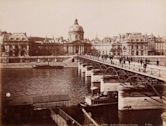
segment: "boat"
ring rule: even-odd
[[[105,95],[101,96],[93,95],[89,95],[91,96],[87,96],[86,95],[85,100],[84,102],[80,102],[80,106],[85,107],[93,107],[98,106],[113,105],[118,104],[118,98],[112,95]]]
[[[64,67],[65,66],[57,65],[51,65],[47,64],[45,65],[34,65],[33,68],[36,69],[63,69]]]

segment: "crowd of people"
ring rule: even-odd
[[[131,62],[136,62],[140,63],[143,68],[143,71],[146,72],[147,65],[150,64],[150,60],[146,59],[145,60],[141,59],[136,61],[134,61],[132,57],[128,57],[123,56],[119,57],[116,57],[116,59],[120,60],[119,61],[119,64],[122,64],[123,67],[123,63],[124,64],[128,63],[130,65]],[[112,55],[105,54],[101,54],[97,52],[95,53],[91,53],[90,55],[97,57],[98,61],[100,59],[102,59],[103,62],[108,60],[109,59],[111,64],[114,64],[113,60],[115,57]],[[157,60],[156,63],[157,66],[159,66],[159,60]]]

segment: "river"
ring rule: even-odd
[[[83,78],[80,77],[77,71],[77,68],[52,69],[39,69],[23,68],[21,69],[1,69],[1,76],[2,92],[2,96],[6,97],[5,96],[6,92],[10,92],[11,94],[11,98],[13,103],[17,100],[16,102],[25,102],[29,103],[29,97],[43,96],[52,95],[61,95],[59,94],[65,95],[63,94],[69,95],[70,99],[70,103],[73,107],[78,105],[80,101],[83,101],[83,99],[88,93],[88,88],[87,83],[89,82],[85,82]],[[86,110],[91,113],[93,118],[100,124],[104,124],[106,125],[111,124],[115,124],[119,123],[124,124],[132,124],[136,126],[139,124],[141,126],[157,126],[161,125],[161,121],[160,114],[163,112],[160,110],[146,110],[132,111],[120,112],[117,110],[117,106],[109,106],[105,107],[98,107]],[[76,119],[78,116],[73,110],[71,113]],[[20,96],[21,97],[23,98],[18,101]],[[79,110],[81,109],[75,109],[77,110],[75,111]]]

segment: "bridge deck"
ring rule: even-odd
[[[147,67],[145,72],[144,69],[142,65],[136,62],[131,62],[130,64],[128,63],[122,64],[121,65],[117,59],[115,59],[112,61],[114,63],[110,63],[112,62],[110,60],[102,60],[101,58],[93,57],[95,56],[91,56],[85,55],[87,56],[80,55],[82,56],[77,56],[81,58],[82,58],[96,62],[106,65],[107,65],[117,68],[132,72],[146,76],[157,79],[162,81],[166,81],[166,67],[164,66],[149,65],[148,63]]]

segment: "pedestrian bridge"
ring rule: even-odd
[[[135,75],[146,78],[147,80],[152,79],[157,81],[166,82],[166,67],[164,66],[151,65],[147,65],[146,71],[145,68],[140,63],[134,62],[129,62],[131,63],[126,62],[125,64],[123,63],[118,63],[120,62],[116,59],[113,59],[112,61],[109,59],[103,59],[98,57],[87,55],[78,55],[78,58],[80,62],[88,63],[94,65],[98,65],[98,68],[103,69],[105,68],[106,71],[106,68],[108,73],[108,68],[112,69],[114,73],[112,74],[118,74],[122,78],[127,77],[127,78],[131,76]]]

